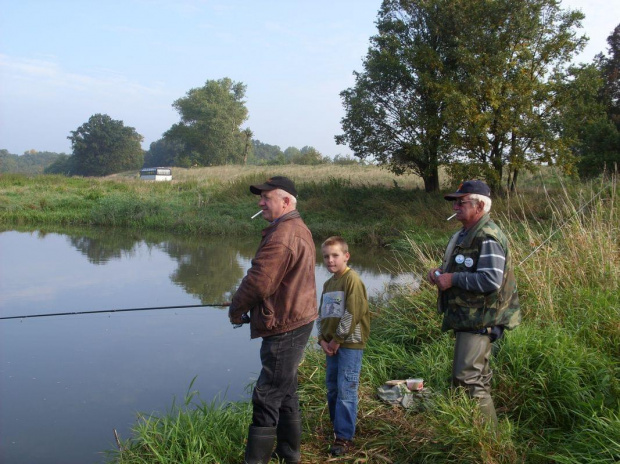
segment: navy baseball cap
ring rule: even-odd
[[[294,184],[292,180],[286,177],[282,176],[273,176],[264,183],[250,186],[250,191],[256,195],[260,195],[262,191],[269,191],[279,189],[283,190],[287,192],[297,198],[297,192]]]
[[[460,185],[455,193],[444,195],[444,199],[449,200],[454,200],[467,195],[472,194],[477,194],[489,197],[491,192],[489,186],[484,182],[480,180],[470,180],[464,182]]]

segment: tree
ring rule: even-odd
[[[603,97],[608,106],[608,115],[620,132],[620,25],[619,23],[607,39],[608,46],[609,57],[605,57],[601,54],[596,57],[601,64],[604,80],[603,93]]]
[[[370,39],[371,44],[363,64],[364,72],[354,72],[355,86],[340,93],[345,109],[345,116],[341,121],[344,134],[336,136],[337,144],[347,144],[360,159],[373,158],[397,174],[411,171],[421,176],[427,192],[439,190],[439,159],[448,155],[455,128],[451,121],[451,97],[454,93],[453,84],[450,78],[455,64],[456,41],[453,9],[458,7],[459,0],[384,0],[379,11],[377,23],[378,34]]]
[[[172,106],[179,112],[182,121],[173,125],[163,136],[184,144],[191,163],[203,166],[218,165],[229,163],[241,163],[248,152],[247,148],[248,132],[242,132],[240,126],[247,120],[248,112],[244,101],[246,86],[241,83],[236,83],[228,78],[217,80],[208,80],[203,87],[191,89],[187,92],[186,96],[175,101]]]
[[[119,120],[113,120],[110,116],[103,114],[95,114],[75,131],[71,131],[71,136],[66,137],[71,141],[73,152],[73,162],[74,174],[90,176],[102,176],[133,169],[139,169],[143,166],[144,154],[140,144],[143,138],[133,127],[124,126],[123,122]]]
[[[371,38],[371,46],[364,62],[364,72],[356,74],[355,86],[341,93],[346,112],[342,122],[344,134],[336,137],[338,143],[348,143],[358,158],[372,156],[395,172],[413,171],[423,178],[426,192],[439,189],[438,168],[440,163],[465,167],[470,175],[478,174],[486,178],[493,190],[500,190],[504,167],[508,165],[515,179],[519,169],[537,161],[552,161],[557,149],[549,121],[557,107],[549,78],[550,73],[557,73],[585,43],[585,37],[576,37],[573,30],[584,16],[579,12],[562,12],[555,0],[383,0],[377,23],[379,34]]]
[[[313,147],[309,146],[305,146],[299,151],[299,155],[291,158],[291,163],[295,164],[304,165],[316,165],[321,164],[325,162],[323,155],[317,150]]]
[[[258,140],[252,140],[253,150],[256,161],[260,164],[272,164],[282,159],[283,153],[280,147],[276,145],[272,145],[262,142]]]
[[[177,140],[173,140],[164,136],[163,138],[151,143],[148,151],[146,152],[144,162],[144,167],[182,166],[183,164],[182,160],[186,151],[185,145]]]
[[[598,62],[591,64],[571,67],[566,75],[570,78],[555,90],[558,97],[562,102],[561,109],[557,114],[557,127],[556,131],[559,135],[559,140],[565,150],[573,157],[575,164],[581,177],[592,177],[602,173],[605,168],[613,169],[613,164],[620,159],[620,133],[607,114],[608,102],[602,95],[601,90],[604,86],[604,74]]]
[[[509,182],[513,188],[520,169],[529,168],[541,162],[562,162],[565,153],[559,149],[557,134],[553,132],[551,122],[556,112],[561,110],[561,100],[556,98],[556,89],[567,76],[562,72],[576,52],[583,48],[586,38],[577,36],[574,30],[583,18],[582,12],[562,11],[557,0],[502,0],[490,2],[467,1],[467,7],[458,10],[460,24],[458,53],[459,61],[459,99],[462,104],[458,146],[459,154],[471,164],[478,166],[478,173],[485,178],[493,190],[499,191],[505,167],[509,170]]]

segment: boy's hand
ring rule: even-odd
[[[329,343],[328,345],[328,349],[332,352],[332,355],[335,355],[337,352],[340,346],[340,344],[336,342],[336,341],[332,339]]]
[[[331,350],[328,343],[324,340],[320,340],[320,345],[324,352],[327,356],[333,356],[334,353]]]

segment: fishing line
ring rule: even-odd
[[[121,312],[148,311],[156,310],[173,309],[198,308],[201,307],[226,307],[230,305],[230,303],[210,303],[208,304],[187,305],[165,306],[135,308],[113,309],[103,310],[87,311],[65,312],[29,315],[0,317],[0,320],[35,318],[74,315],[95,314]]]

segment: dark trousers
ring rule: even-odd
[[[263,339],[260,352],[262,367],[260,374],[254,389],[252,398],[253,408],[252,425],[258,427],[276,427],[281,413],[290,415],[299,413],[299,403],[297,394],[298,376],[298,367],[313,327],[313,321],[299,328],[288,332],[262,338]]]

